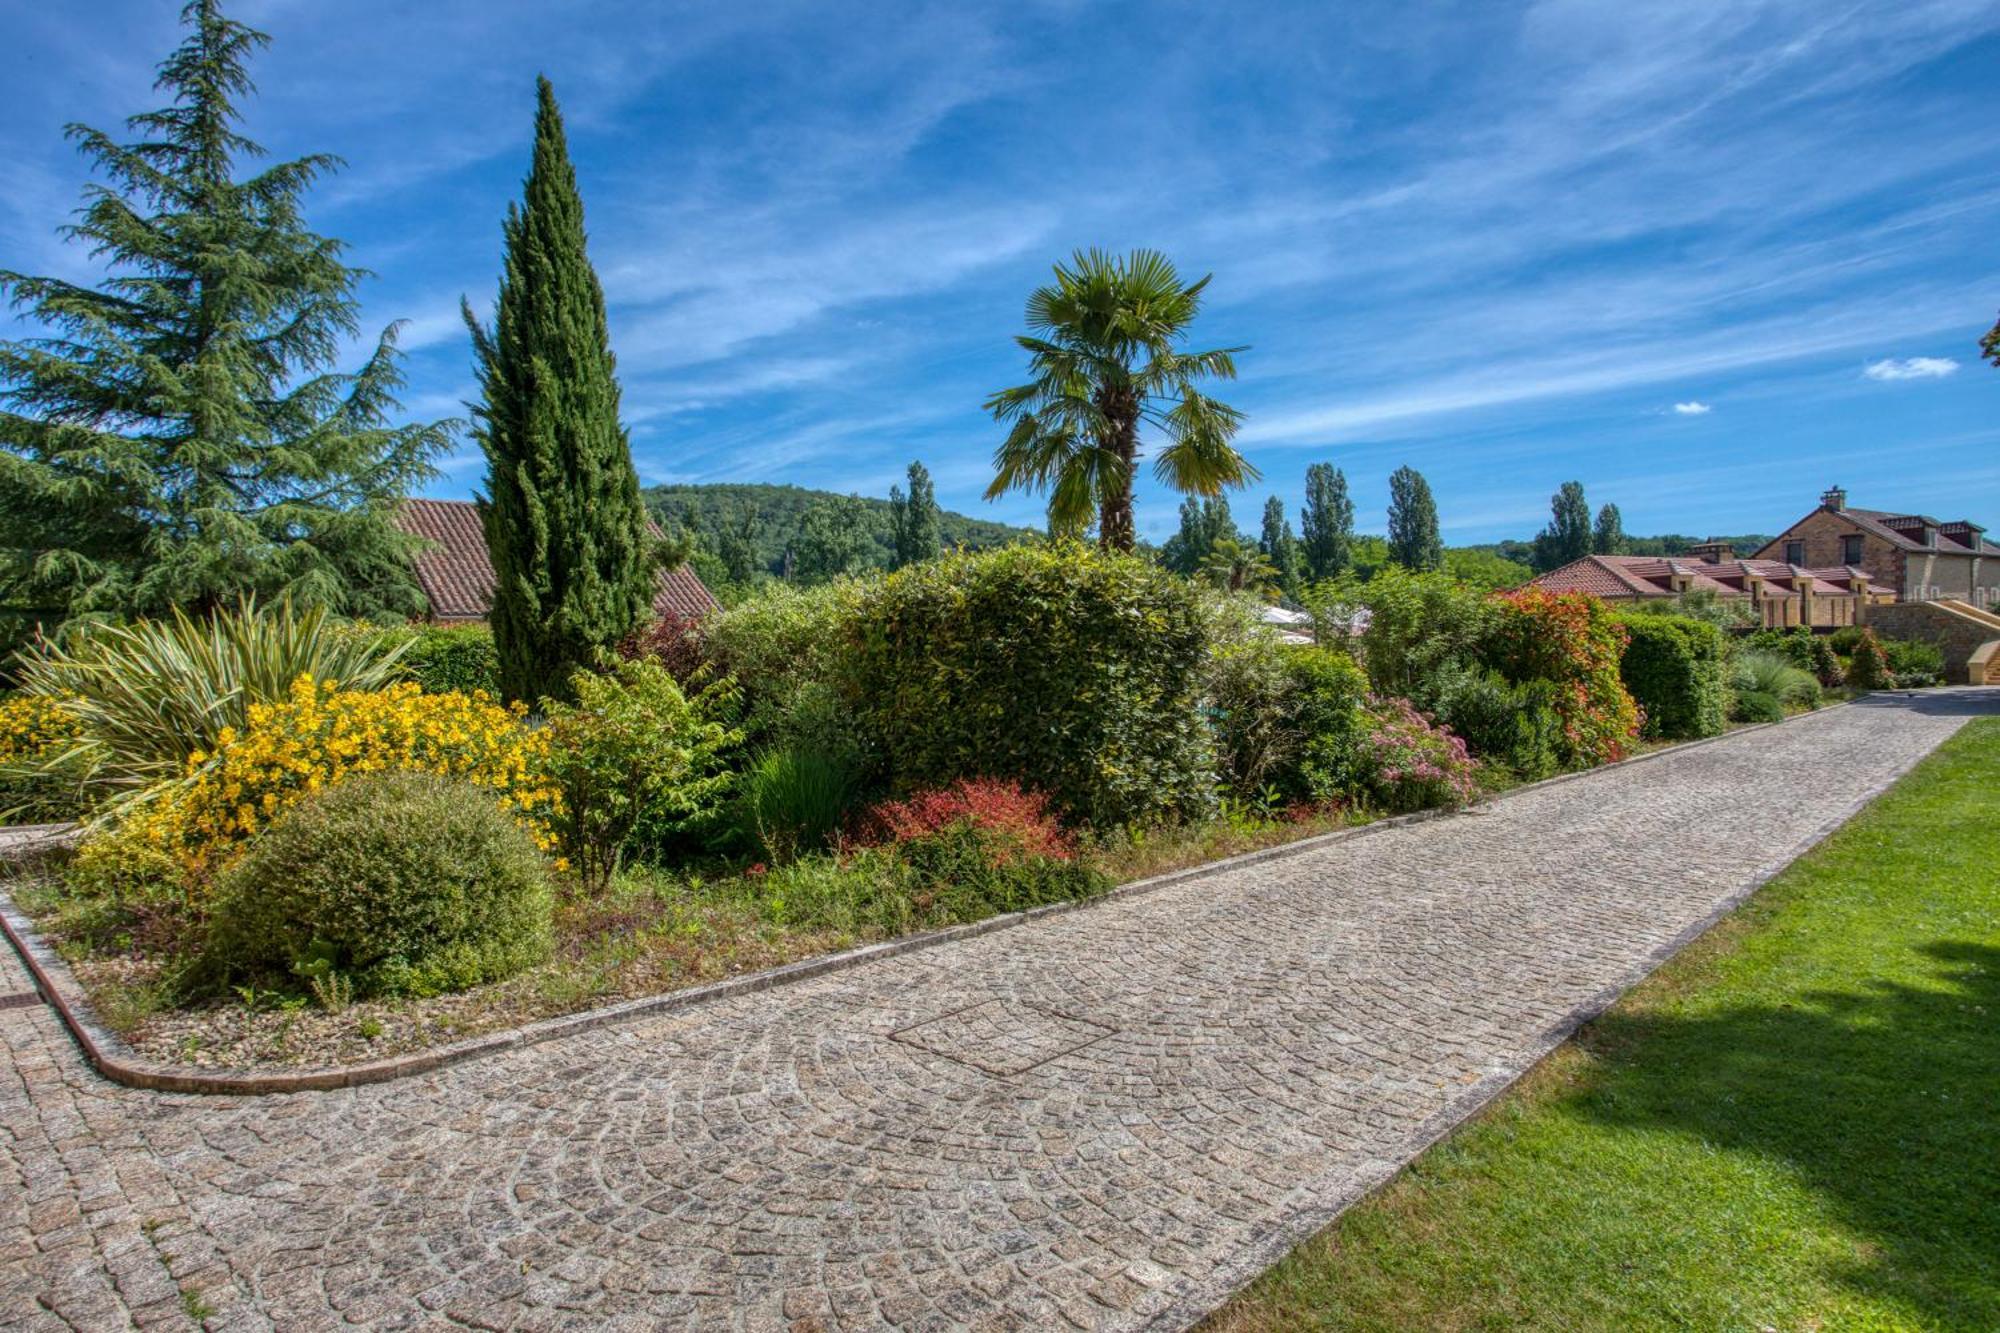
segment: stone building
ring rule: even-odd
[[[1616,556],[1591,555],[1538,576],[1532,585],[1554,592],[1584,591],[1610,602],[1666,600],[1692,593],[1710,595],[1722,600],[1747,602],[1758,622],[1767,627],[1805,626],[1833,628],[1859,623],[1865,606],[1895,600],[1892,588],[1872,580],[1862,568],[1841,565],[1813,567],[1771,560],[1737,558],[1726,542],[1697,545],[1687,557]]]
[[[1864,570],[1872,581],[1892,588],[1900,601],[1958,600],[1980,609],[2000,608],[2000,547],[1984,539],[1984,528],[1968,520],[1942,521],[1929,516],[1850,508],[1844,489],[1836,486],[1822,494],[1820,507],[1793,524],[1756,554],[1760,558],[1807,566],[1854,566]]]

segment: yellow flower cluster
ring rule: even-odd
[[[38,695],[18,694],[0,700],[0,764],[33,759],[54,744],[73,739],[78,735],[78,721],[61,700]]]
[[[547,821],[558,796],[542,775],[546,738],[525,724],[522,708],[504,709],[483,692],[424,694],[410,681],[375,691],[342,690],[334,683],[301,676],[282,703],[251,706],[244,730],[224,729],[214,753],[190,755],[187,778],[131,811],[118,832],[170,855],[190,881],[202,880],[232,859],[243,843],[287,808],[350,775],[389,770],[412,770],[455,777],[493,790],[503,807],[514,810],[545,850],[554,845]]]

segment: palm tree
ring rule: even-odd
[[[1092,248],[1053,268],[1056,281],[1030,295],[1025,319],[1032,332],[1015,339],[1030,355],[1030,382],[992,394],[984,406],[1012,430],[995,454],[996,475],[986,494],[990,500],[1018,487],[1048,493],[1051,531],[1080,533],[1095,514],[1104,547],[1128,551],[1134,546],[1133,489],[1141,423],[1160,429],[1167,441],[1153,459],[1157,478],[1181,493],[1214,497],[1261,475],[1231,444],[1243,415],[1196,387],[1206,377],[1234,379],[1236,347],[1189,353],[1179,350],[1210,277],[1183,285],[1172,263],[1158,251],[1138,250],[1121,259]]]
[[[1233,593],[1247,591],[1269,599],[1279,576],[1278,568],[1257,546],[1235,537],[1223,537],[1215,542],[1200,569],[1200,576],[1220,588]]]

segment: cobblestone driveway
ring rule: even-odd
[[[1186,1323],[1533,1060],[1581,1007],[1602,999],[1925,754],[1999,692],[1958,691],[1915,705],[1879,699],[1517,796],[1482,814],[1393,829],[844,973],[367,1088],[246,1101],[139,1093],[95,1079],[44,1006],[0,1010],[0,1325],[102,1329],[207,1316],[211,1327],[308,1329],[338,1326],[861,1328],[1119,1328]],[[11,957],[0,964],[0,992],[24,982]]]

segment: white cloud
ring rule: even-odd
[[[1960,364],[1955,359],[1935,357],[1887,358],[1868,364],[1863,373],[1869,379],[1881,382],[1942,378],[1955,372]]]
[[[1684,416],[1700,416],[1709,414],[1713,410],[1710,404],[1696,400],[1675,403],[1673,409],[1676,414]]]

